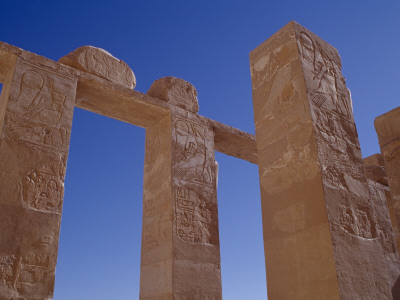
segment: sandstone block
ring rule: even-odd
[[[392,222],[396,236],[397,247],[400,247],[400,106],[380,116],[375,119],[375,127],[378,137],[382,155],[387,175],[387,177],[391,195],[391,199],[388,203]]]
[[[393,247],[394,237],[386,207],[381,207],[383,194],[371,188],[366,177],[352,111],[351,98],[341,71],[341,60],[337,50],[308,30],[292,21],[251,53],[250,59],[253,93],[253,99],[261,193],[268,292],[269,299],[393,299],[392,289],[398,276],[398,256]],[[389,273],[387,265],[394,266],[395,271]]]
[[[0,299],[50,299],[53,294],[64,189],[65,172],[76,92],[77,78],[72,74],[70,69],[43,58],[24,54],[13,60],[14,64],[5,81],[0,112],[0,181]]]
[[[179,107],[194,113],[198,112],[199,108],[197,96],[197,92],[193,85],[186,81],[175,77],[165,77],[156,80],[152,85],[148,91],[147,95],[158,98],[171,104]]]
[[[136,79],[134,73],[126,63],[113,56],[108,52],[103,49],[91,46],[84,46],[77,49],[60,59],[59,62],[72,67],[106,79],[131,89],[134,89],[136,85]]]
[[[373,155],[363,159],[366,175],[368,178],[378,182],[386,186],[388,186],[388,182],[384,164],[384,162],[383,158],[381,154],[375,154]]]

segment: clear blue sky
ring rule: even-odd
[[[39,1],[1,0],[0,40],[56,60],[80,46],[91,45],[103,48],[124,61],[132,68],[137,78],[137,90],[145,93],[155,79],[166,76],[180,77],[194,84],[199,94],[200,114],[254,134],[249,63],[248,53],[291,20],[296,20],[337,48],[342,58],[344,75],[352,94],[355,118],[364,157],[380,152],[373,124],[375,117],[400,105],[398,90],[400,83],[400,1],[394,1],[231,1],[69,1]],[[54,300],[81,300],[138,299],[139,285],[144,143],[145,129],[75,109],[68,164]],[[223,295],[226,300],[267,299],[266,290],[257,166],[217,153],[216,157],[220,166],[218,191]]]

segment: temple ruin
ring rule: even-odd
[[[354,120],[351,98],[341,71],[341,59],[336,49],[299,24],[291,22],[250,53],[250,62],[256,135],[249,134],[198,114],[197,92],[193,85],[181,79],[169,77],[156,80],[146,94],[135,91],[136,79],[131,69],[123,62],[102,49],[88,46],[79,48],[56,62],[7,44],[0,41],[0,81],[3,85],[0,100],[0,300],[49,299],[53,297],[64,189],[64,183],[74,106],[141,127],[146,129],[143,195],[143,219],[140,279],[140,299],[222,299],[217,192],[217,165],[214,152],[218,151],[259,165],[265,259],[269,299],[400,299],[400,260],[397,246],[400,242],[400,107],[376,118],[375,125],[382,153],[363,159]]]

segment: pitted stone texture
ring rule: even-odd
[[[154,82],[148,91],[147,95],[158,98],[171,104],[179,107],[191,112],[196,113],[198,112],[199,108],[197,96],[197,91],[194,86],[190,83],[182,79],[174,77],[165,77],[159,79]]]
[[[337,50],[308,30],[295,23],[291,22],[250,54],[254,110],[261,192],[268,292],[269,299],[392,299],[392,292],[398,272],[398,256],[394,248],[394,234],[388,221],[389,215],[386,207],[381,205],[385,196],[381,187],[373,189],[366,178],[352,110],[351,98],[341,71],[341,61]],[[388,270],[388,266],[393,266],[393,272]]]
[[[134,73],[124,61],[118,59],[108,52],[103,49],[91,46],[84,46],[77,49],[60,59],[59,62],[72,67],[92,74],[109,80],[115,83],[134,89],[136,85],[136,79]]]
[[[76,92],[77,79],[72,69],[38,56],[23,53],[14,60],[13,72],[7,72],[8,76],[3,86],[2,97],[3,102],[0,106],[0,116],[4,116],[3,125],[0,129],[0,275],[0,299],[49,299],[53,296],[63,198],[65,172]]]
[[[400,247],[400,106],[380,116],[375,119],[375,126],[378,137],[387,175],[391,196],[391,200],[387,202],[391,215],[392,225],[396,235],[397,246]]]
[[[386,186],[388,186],[388,181],[385,169],[384,162],[383,158],[381,154],[375,154],[370,156],[363,159],[363,161],[366,173],[367,178],[371,179],[382,184]]]

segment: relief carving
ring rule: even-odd
[[[218,235],[217,220],[217,210],[216,205],[207,200],[202,196],[189,188],[181,187],[176,188],[176,228],[179,238],[187,242],[202,244],[217,244]]]
[[[77,69],[82,70],[87,72],[109,80],[118,84],[120,84],[132,89],[135,87],[136,83],[135,75],[126,63],[113,56],[108,52],[103,49],[90,46],[84,46],[77,49],[60,59],[59,62]]]
[[[5,286],[11,288],[15,288],[15,283],[17,275],[16,272],[16,268],[18,261],[17,257],[14,255],[5,255],[0,257],[0,285]]]
[[[350,234],[354,235],[368,239],[376,238],[377,236],[375,225],[371,215],[368,209],[364,209],[347,206],[343,205],[339,205],[340,221],[340,227],[346,232]]]
[[[23,285],[31,285],[44,282],[49,279],[50,276],[54,276],[56,261],[56,256],[51,252],[54,247],[54,237],[51,235],[43,235],[40,239],[31,244],[31,245],[27,252],[23,254],[11,255],[4,255],[0,256],[0,285],[12,288],[21,289]]]
[[[175,173],[177,177],[183,180],[204,185],[213,186],[215,179],[214,171],[215,167],[212,150],[208,149],[207,146],[205,137],[207,132],[207,127],[187,120],[179,119],[175,123],[175,142],[174,159],[176,163],[176,168]]]
[[[52,149],[65,151],[64,147],[68,145],[69,129],[63,124],[62,119],[66,110],[72,113],[72,109],[66,109],[66,103],[67,95],[74,81],[70,78],[29,64],[23,64],[29,67],[21,74],[19,85],[19,90],[12,91],[10,94],[10,101],[15,103],[16,109],[9,109],[6,115],[6,121],[7,129],[6,134],[8,138],[15,142],[20,142],[29,144],[42,149]]]
[[[24,204],[32,209],[50,212],[61,213],[64,187],[64,181],[65,163],[61,161],[53,160],[44,164],[43,164],[29,172],[21,181],[22,187],[22,196]]]
[[[43,235],[40,239],[36,241],[32,244],[30,249],[27,254],[22,256],[21,261],[20,269],[18,279],[18,284],[27,284],[38,283],[46,280],[49,276],[54,275],[55,269],[56,258],[51,252],[53,247],[54,237],[50,235]]]
[[[313,41],[310,35],[305,32],[301,32],[299,40],[299,49],[304,60],[307,64],[311,65],[312,80],[311,84],[313,87],[309,93],[312,101],[317,108],[326,108],[330,109],[342,117],[350,118],[352,114],[352,107],[341,71],[341,65],[340,60],[335,52],[327,52],[324,48],[318,41]]]

